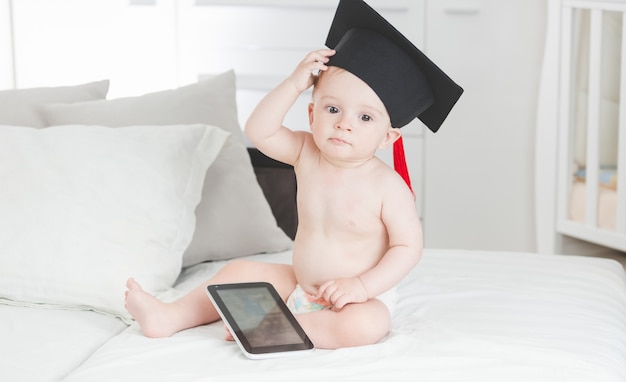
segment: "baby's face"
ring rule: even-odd
[[[322,152],[328,155],[334,155],[346,160],[362,160],[369,159],[385,142],[391,129],[390,118],[384,105],[374,91],[363,81],[351,73],[343,69],[331,66],[328,70],[321,74],[313,92],[313,101],[309,108],[309,116],[311,128],[315,141]]]

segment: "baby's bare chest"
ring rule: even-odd
[[[312,183],[305,187],[300,187],[298,193],[298,206],[302,223],[309,223],[348,232],[352,231],[359,232],[374,230],[378,230],[382,227],[381,216],[381,202],[370,189],[360,183],[335,185],[326,183]]]

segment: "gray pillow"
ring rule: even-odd
[[[43,105],[53,103],[69,103],[102,99],[106,98],[109,87],[109,80],[104,80],[73,86],[28,88],[22,89],[0,90],[0,125],[8,125],[34,127],[45,127],[47,125],[42,113],[42,109]]]
[[[231,133],[219,155],[207,171],[201,201],[196,210],[196,229],[191,243],[183,257],[183,267],[211,260],[221,260],[258,253],[276,252],[291,249],[292,241],[279,227],[256,179],[249,156],[243,141],[243,135],[237,119],[235,77],[233,70],[196,83],[175,89],[152,93],[141,96],[70,104],[47,105],[43,110],[49,125],[74,124],[83,124],[113,126],[181,124],[201,123],[218,126]]]

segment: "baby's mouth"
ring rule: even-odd
[[[349,145],[349,142],[346,141],[340,138],[336,138],[332,137],[334,138],[329,138],[329,142],[330,140],[333,144],[340,145]]]

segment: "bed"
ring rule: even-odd
[[[304,357],[256,361],[246,359],[234,342],[223,341],[223,326],[219,322],[179,332],[168,339],[145,338],[123,308],[124,281],[134,275],[145,287],[166,301],[176,299],[215,273],[230,260],[243,257],[271,262],[290,263],[292,238],[296,227],[294,170],[245,146],[237,118],[235,72],[229,71],[182,87],[133,97],[106,99],[108,80],[56,88],[0,90],[0,144],[0,351],[0,381],[134,381],[139,380],[200,381],[265,380],[269,381],[316,380],[378,381],[383,380],[466,381],[626,381],[626,278],[623,267],[614,260],[552,254],[426,249],[419,265],[400,283],[390,334],[376,345],[335,350],[318,350]]]
[[[626,186],[626,114],[626,24],[625,20],[626,2],[622,0],[592,1],[550,0],[548,4],[548,27],[539,97],[536,136],[536,222],[538,249],[541,253],[561,252],[568,237],[626,253]]]

